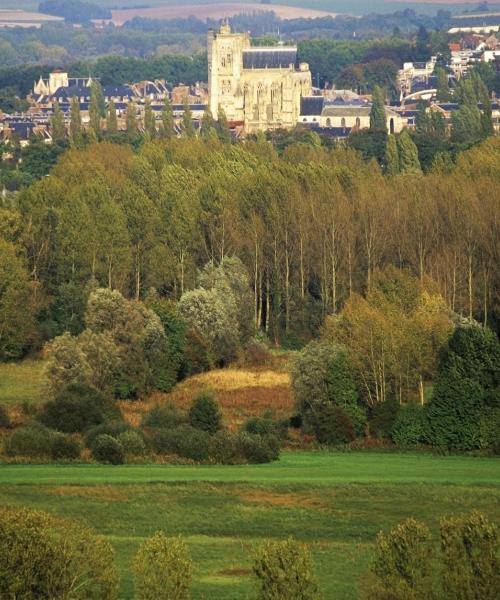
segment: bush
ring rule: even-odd
[[[399,411],[391,431],[392,440],[399,445],[415,445],[424,441],[424,414],[421,406],[414,404],[410,404],[402,407]]]
[[[187,415],[172,403],[167,403],[163,405],[157,405],[150,410],[144,417],[142,421],[142,426],[152,428],[162,428],[167,429],[175,428],[182,424],[187,422]]]
[[[91,448],[96,438],[100,435],[107,435],[117,439],[120,434],[127,431],[133,430],[133,426],[124,421],[118,420],[106,422],[91,429],[85,434],[85,445],[89,448]]]
[[[23,509],[0,508],[0,517],[0,597],[24,599],[37,598],[71,598],[77,600],[87,600],[94,598],[113,600],[118,597],[118,575],[114,563],[114,554],[110,544],[80,523],[56,517],[42,512]]]
[[[10,418],[7,410],[4,406],[0,405],[0,428],[8,428],[12,425],[11,424]]]
[[[252,434],[267,435],[273,435],[277,436],[281,434],[281,424],[277,422],[270,418],[264,417],[251,417],[244,423],[242,429],[248,433]]]
[[[207,432],[194,428],[189,425],[182,425],[174,429],[159,429],[154,432],[152,439],[153,446],[156,452],[160,454],[175,454],[181,457],[188,458],[194,461],[201,462],[207,460],[208,456],[208,448],[210,436]]]
[[[134,559],[135,591],[136,597],[140,600],[187,600],[191,597],[189,591],[192,575],[192,563],[186,546],[181,538],[167,538],[163,532],[157,532],[154,536],[142,543]]]
[[[241,432],[235,437],[236,449],[236,456],[240,457],[244,460],[250,463],[266,463],[279,459],[280,447],[280,441],[276,436],[272,435],[263,436],[259,435],[253,435],[246,432]]]
[[[186,333],[185,344],[183,351],[183,359],[180,371],[180,377],[183,378],[207,371],[213,366],[213,360],[208,348],[207,344],[196,330],[191,329]]]
[[[41,425],[25,427],[17,430],[12,433],[7,440],[5,448],[5,453],[10,456],[21,456],[33,458],[38,458],[47,457],[51,455],[52,442],[54,433]]]
[[[254,557],[253,571],[260,581],[260,587],[257,600],[275,600],[279,599],[296,600],[314,600],[319,597],[318,588],[313,570],[312,558],[308,549],[291,538],[285,541],[268,541],[259,548]]]
[[[136,456],[144,456],[146,453],[146,445],[142,436],[136,431],[132,430],[128,430],[118,435],[117,440],[122,447],[125,455]]]
[[[60,433],[54,435],[51,448],[51,456],[54,460],[67,459],[76,459],[80,457],[81,453],[81,446],[79,442],[69,435]]]
[[[236,442],[236,436],[225,430],[220,430],[210,438],[209,445],[209,456],[215,463],[222,464],[233,464],[238,462]]]
[[[330,404],[326,404],[317,408],[314,416],[313,427],[318,442],[322,444],[332,445],[345,444],[355,440],[355,435],[353,427],[348,415],[341,407]]]
[[[221,428],[222,416],[217,401],[212,392],[203,392],[194,400],[189,412],[189,422],[191,426],[206,432],[213,434]]]
[[[92,442],[92,455],[98,462],[114,464],[123,464],[124,460],[124,452],[120,443],[114,438],[109,435],[101,434]]]
[[[364,408],[357,404],[347,404],[341,407],[349,418],[356,437],[361,437],[365,436],[368,423],[368,420],[366,412]]]
[[[100,392],[90,386],[83,384],[71,384],[60,392],[54,401],[49,402],[44,405],[40,418],[41,422],[47,426],[62,432],[69,433],[81,432],[104,421],[103,409],[104,407],[104,399]]]
[[[265,344],[256,340],[253,340],[246,346],[244,356],[244,360],[245,364],[255,367],[269,365],[272,361],[272,356],[269,350]]]
[[[389,400],[373,407],[370,422],[370,433],[376,437],[384,439],[390,439],[392,428],[394,424],[399,410],[399,406],[395,400]]]

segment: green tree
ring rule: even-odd
[[[212,113],[208,107],[204,111],[201,122],[200,133],[201,139],[208,140],[216,136],[216,132],[215,127],[216,124],[214,119]]]
[[[382,132],[387,133],[387,120],[385,106],[385,98],[383,90],[379,86],[375,86],[372,93],[372,104],[370,112],[370,130],[373,132]]]
[[[152,139],[156,136],[156,126],[155,117],[151,105],[151,101],[148,97],[145,102],[144,113],[144,126],[146,134]]]
[[[140,600],[189,600],[192,574],[192,563],[186,546],[181,538],[168,538],[163,532],[159,531],[152,537],[141,544],[134,560],[133,568],[134,572],[136,597]]]
[[[395,135],[389,135],[387,139],[385,158],[385,171],[388,176],[394,176],[400,172],[399,155],[398,147]]]
[[[62,111],[58,102],[54,102],[54,113],[51,121],[52,137],[54,142],[59,143],[64,142],[66,138],[66,129],[64,113]]]
[[[228,122],[227,117],[223,108],[219,104],[218,111],[217,123],[216,127],[218,136],[221,142],[226,143],[230,143],[232,138],[231,139],[231,134]]]
[[[72,336],[67,332],[57,337],[45,346],[45,355],[47,359],[44,372],[49,391],[54,396],[70,384],[85,384],[89,382],[92,374],[90,366],[83,351],[79,345],[77,338]]]
[[[78,98],[72,96],[71,100],[70,111],[70,140],[73,146],[77,147],[81,147],[83,139],[82,132],[82,125],[80,109],[79,102]]]
[[[23,262],[16,254],[16,249],[14,245],[0,237],[0,361],[15,359],[21,358],[29,346],[31,337],[34,332],[34,317],[33,288]]]
[[[183,127],[182,136],[186,138],[193,138],[196,134],[195,129],[193,123],[193,119],[192,112],[189,105],[187,96],[184,101],[184,108],[182,122]]]
[[[126,131],[130,139],[133,139],[137,134],[138,129],[137,124],[137,111],[135,103],[131,99],[127,105],[126,116]]]
[[[71,598],[77,600],[86,600],[90,598],[100,598],[107,600],[118,599],[118,575],[114,562],[114,553],[109,543],[79,522],[61,518],[42,512],[23,509],[0,508],[0,537],[2,541],[0,548],[0,597],[5,598]]]
[[[89,109],[90,127],[91,131],[94,133],[96,138],[99,139],[102,131],[101,121],[106,115],[104,98],[102,88],[98,81],[93,81],[91,84],[91,93]]]
[[[162,110],[161,117],[161,138],[169,139],[175,136],[175,123],[173,113],[172,105],[168,97],[166,95],[164,106]]]
[[[111,100],[108,107],[107,116],[106,130],[109,135],[115,135],[118,131],[118,125],[116,108],[115,104],[113,100]]]
[[[206,431],[211,434],[215,434],[222,426],[222,415],[217,401],[213,392],[205,392],[198,395],[194,400],[189,412],[189,423],[194,427]]]
[[[319,598],[318,586],[314,575],[312,558],[308,548],[293,539],[282,541],[269,541],[263,544],[257,551],[254,558],[253,571],[259,580],[260,588],[257,596],[258,600],[315,600]]]
[[[422,173],[418,155],[418,150],[407,129],[405,128],[399,135],[397,139],[397,144],[398,150],[400,171],[405,173],[418,174]]]
[[[444,68],[440,67],[436,67],[434,75],[435,75],[437,79],[437,88],[436,97],[439,102],[449,102],[451,99],[451,92],[450,90],[448,76]]]
[[[455,330],[441,356],[432,398],[425,408],[427,440],[433,445],[462,450],[467,450],[492,445],[494,440],[482,437],[482,425],[495,418],[498,424],[497,410],[500,403],[500,343],[493,332],[477,325],[459,327]]]

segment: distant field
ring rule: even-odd
[[[238,467],[133,465],[114,467],[98,465],[71,466],[67,465],[1,465],[0,505],[32,507],[83,520],[107,537],[115,549],[122,578],[120,599],[133,599],[133,585],[130,564],[139,543],[161,528],[171,535],[184,535],[195,563],[193,600],[246,600],[254,596],[250,554],[264,538],[281,539],[291,535],[311,545],[325,600],[357,600],[357,583],[370,564],[376,532],[388,529],[410,515],[425,520],[435,532],[440,516],[480,509],[500,523],[499,459],[413,455],[350,453],[285,453],[279,463]]]
[[[42,381],[43,361],[26,360],[19,363],[0,363],[0,404],[7,406],[20,406],[25,402],[37,404],[43,401]]]
[[[180,5],[151,8],[137,8],[112,11],[114,25],[120,26],[135,17],[139,17],[155,19],[166,19],[187,18],[193,15],[202,20],[227,18],[242,13],[261,12],[267,10],[272,10],[280,17],[284,19],[307,18],[335,16],[335,13],[280,5],[279,4],[265,5],[258,3],[236,3],[231,2],[227,3]]]

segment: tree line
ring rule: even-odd
[[[143,143],[136,153],[127,145],[96,143],[64,153],[50,174],[17,195],[5,198],[1,211],[2,269],[4,281],[11,275],[13,288],[2,302],[3,315],[10,314],[23,325],[12,332],[21,335],[20,348],[26,348],[71,328],[68,318],[82,321],[89,281],[121,291],[127,297],[144,298],[152,287],[162,296],[178,300],[187,291],[197,287],[198,273],[206,263],[220,264],[226,257],[239,256],[250,279],[253,324],[276,342],[294,346],[316,334],[328,314],[336,314],[354,293],[365,295],[372,289],[375,272],[390,265],[412,272],[420,281],[430,280],[451,310],[497,328],[500,309],[496,292],[499,286],[499,199],[500,143],[495,137],[461,154],[443,170],[438,166],[425,174],[410,171],[386,177],[375,162],[366,162],[348,147],[331,150],[313,145],[292,144],[280,155],[262,137],[237,144],[224,143],[211,135],[207,140],[196,138],[156,140]],[[19,305],[16,299],[27,293],[32,302]],[[23,318],[29,310],[35,320]]]

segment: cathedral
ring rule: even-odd
[[[252,47],[249,33],[234,33],[228,24],[223,24],[218,32],[209,31],[208,36],[209,100],[211,110],[215,118],[221,106],[232,125],[243,127],[244,133],[254,133],[260,130],[295,127],[300,114],[302,97],[312,95],[312,81],[308,63],[297,63],[297,48],[285,46],[267,47]]]

